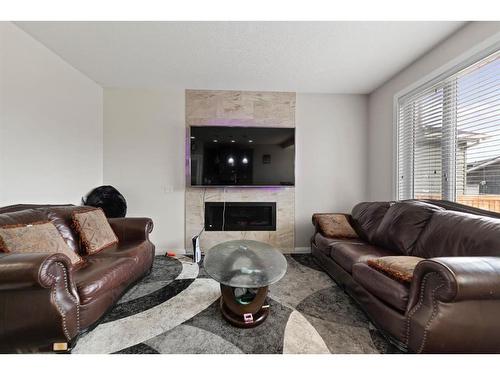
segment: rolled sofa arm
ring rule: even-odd
[[[62,254],[32,253],[8,253],[0,255],[0,352],[27,352],[52,350],[53,343],[69,343],[79,334],[79,299],[70,275],[71,264],[69,258]]]
[[[445,258],[432,258],[420,262],[415,269],[410,291],[409,302],[406,313],[407,323],[407,347],[411,352],[422,353],[500,353],[500,321],[497,316],[500,309],[500,257],[449,257]]]
[[[420,287],[425,279],[433,276],[439,278],[442,286],[437,289],[435,293],[435,297],[444,302],[453,302],[467,300],[490,299],[500,299],[500,257],[445,257],[441,258],[433,258],[422,261],[416,267],[410,295],[409,308],[416,304],[418,300]]]
[[[132,218],[111,218],[107,220],[120,241],[140,241],[149,240],[149,235],[153,229],[153,221],[149,218]]]

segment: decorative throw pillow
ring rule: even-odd
[[[318,225],[320,230],[326,237],[337,238],[358,238],[357,234],[352,227],[347,219],[346,215],[342,214],[314,214],[313,218],[314,222]]]
[[[94,254],[111,245],[118,243],[118,239],[111,227],[102,209],[97,208],[95,209],[85,209],[73,212],[73,224],[80,237],[80,240],[87,254]]]
[[[389,256],[373,259],[368,260],[368,265],[373,268],[386,274],[390,277],[398,281],[402,282],[406,282],[410,283],[412,281],[414,270],[417,265],[420,261],[424,260],[424,258],[409,256]]]
[[[0,227],[0,251],[11,253],[61,253],[67,256],[73,265],[83,262],[83,259],[70,249],[57,229],[51,222],[45,221],[28,224],[17,224]]]

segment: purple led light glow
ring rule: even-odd
[[[204,120],[203,123],[192,123],[191,126],[221,126],[244,127],[257,127],[261,126],[266,127],[265,125],[260,125],[254,122],[254,120],[231,119],[220,119],[214,118],[216,119],[212,119]]]

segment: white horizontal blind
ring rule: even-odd
[[[399,140],[398,144],[399,176],[399,199],[417,198],[422,199],[429,198],[442,199],[442,169],[443,117],[443,87],[437,86],[421,92],[399,105]]]
[[[486,58],[426,88],[411,93],[398,101],[398,199],[446,199],[494,211],[500,212],[500,50]]]

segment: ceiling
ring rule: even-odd
[[[405,22],[347,22],[333,21],[329,22],[16,22],[16,24],[83,73],[104,87],[210,89],[258,90],[330,93],[369,93],[465,24],[464,22],[437,22],[427,21]]]

